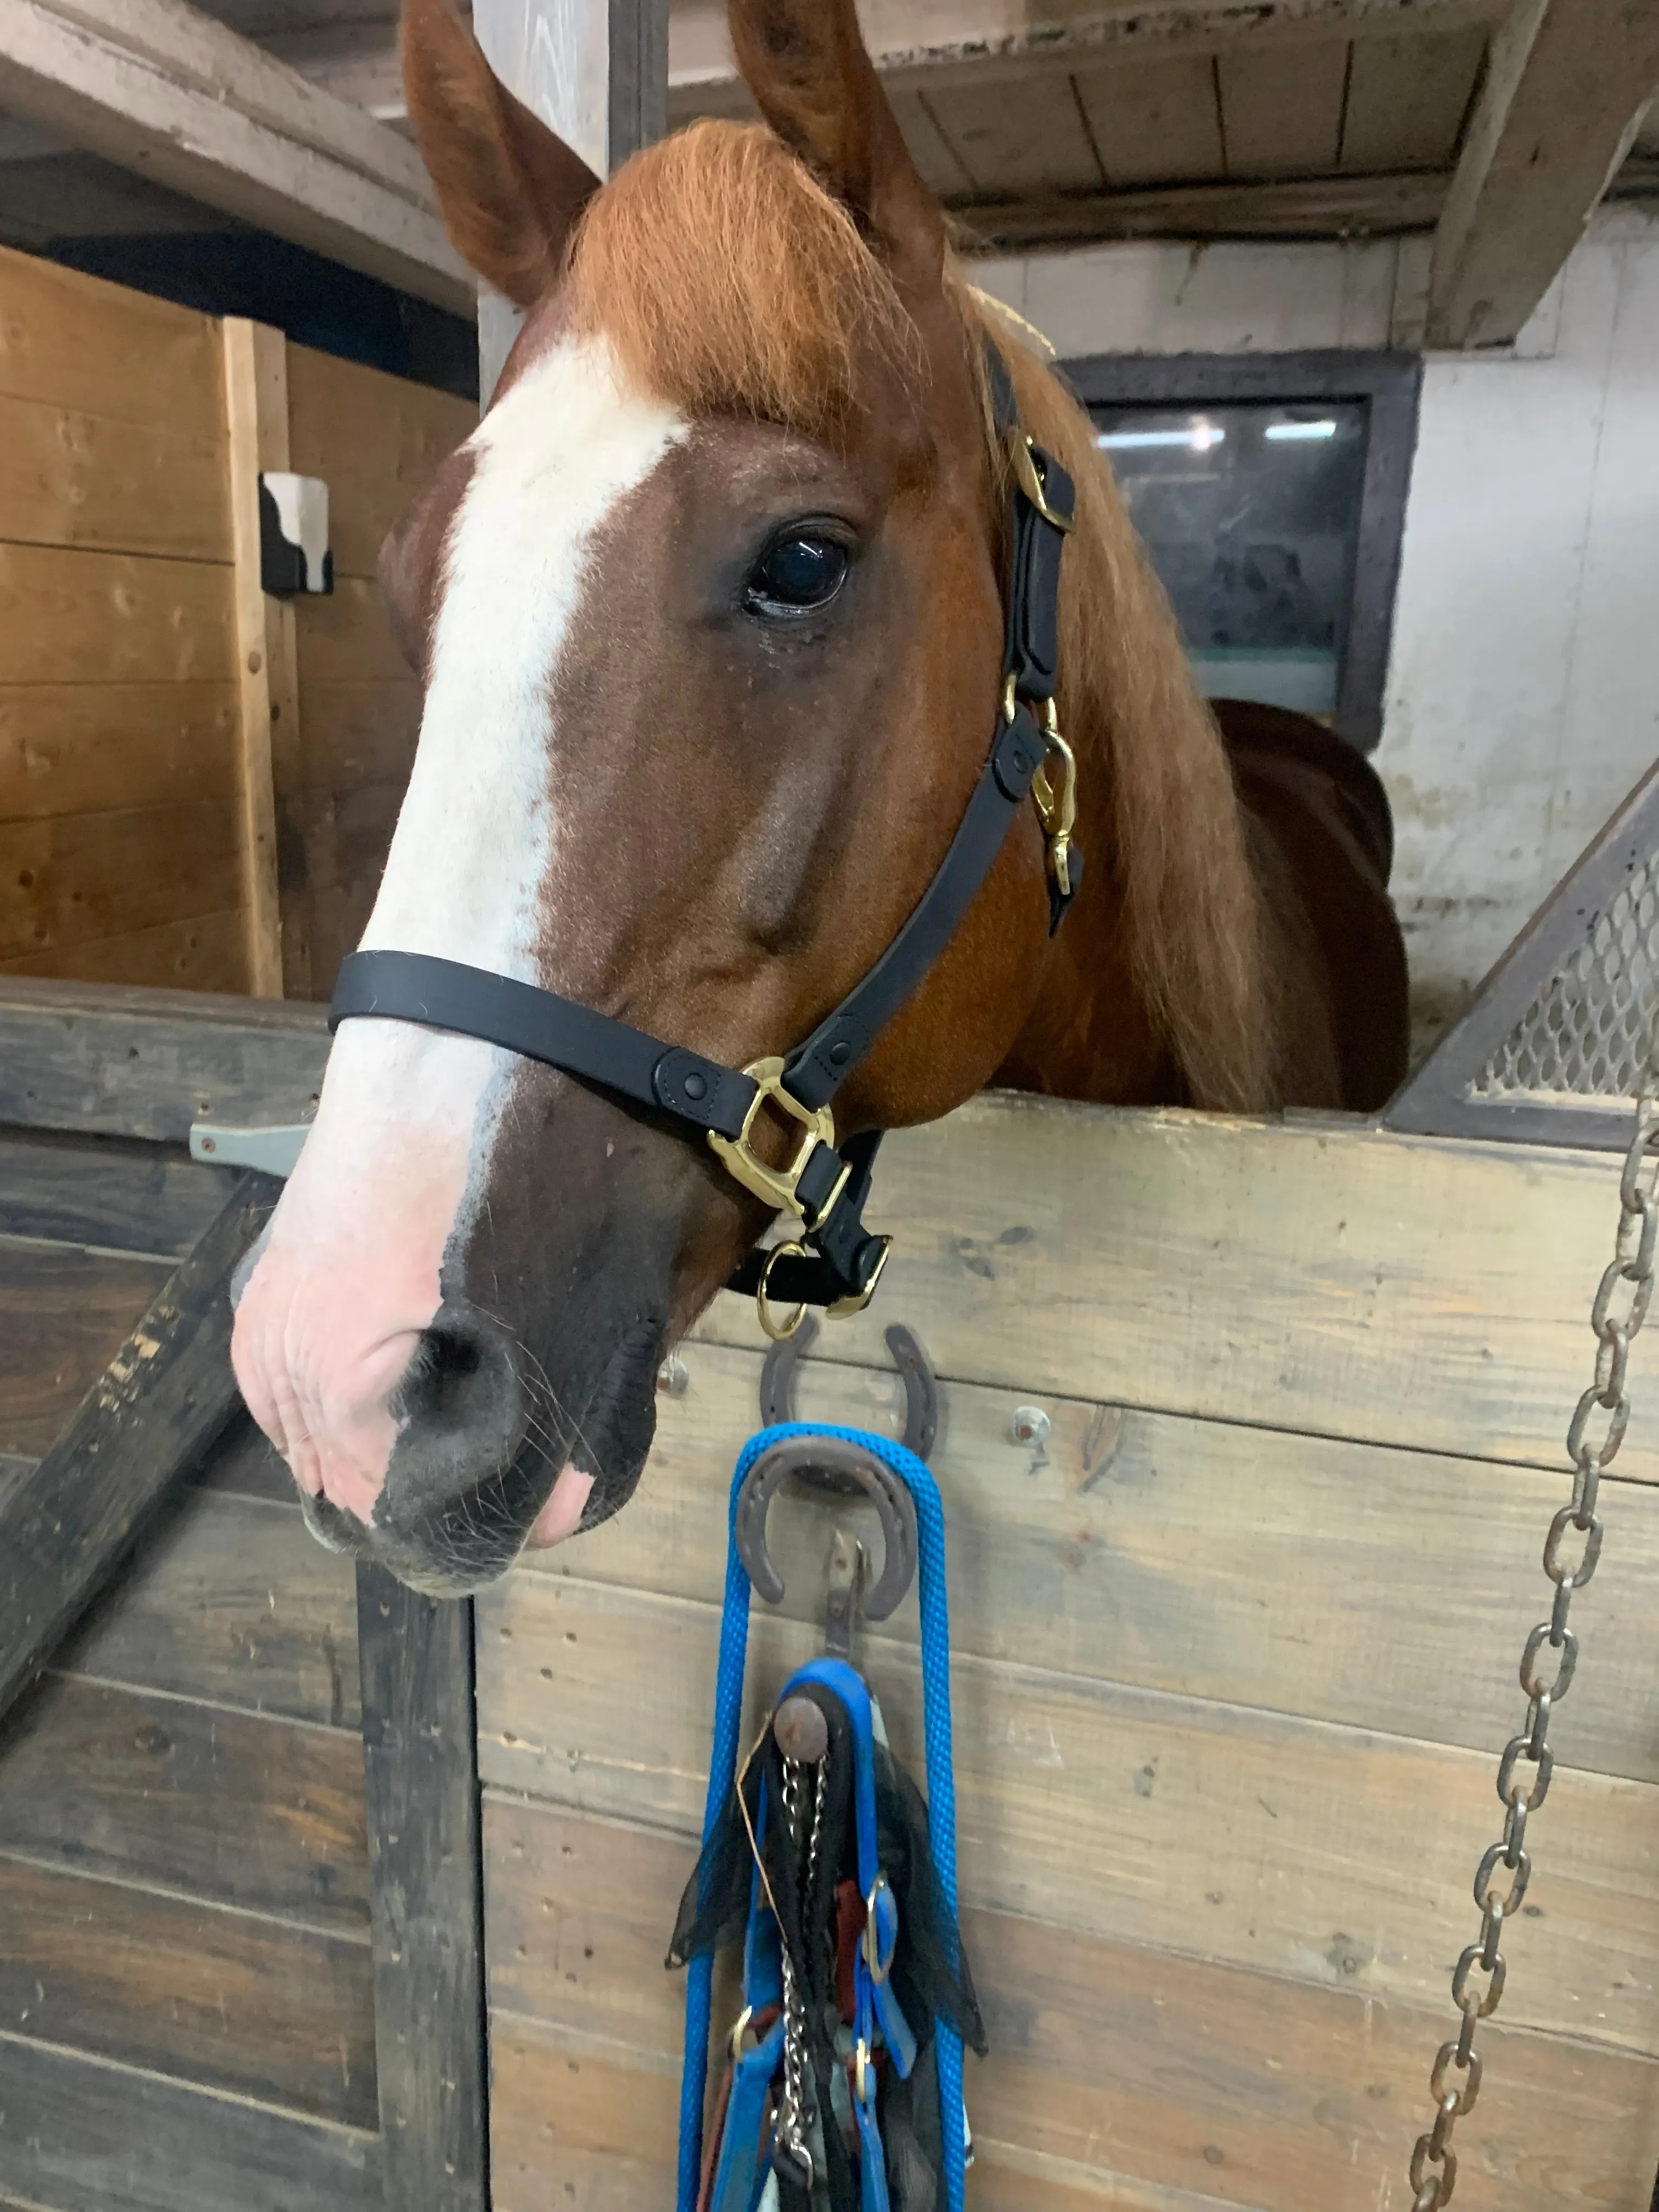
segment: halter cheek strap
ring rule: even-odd
[[[1052,933],[1076,894],[1082,860],[1070,842],[1075,811],[1075,765],[1054,718],[1060,552],[1073,519],[1075,488],[1064,469],[1020,431],[1012,382],[1000,353],[987,343],[987,370],[994,410],[1015,477],[1001,705],[990,752],[962,821],[933,881],[887,950],[842,1002],[791,1053],[737,1070],[646,1033],[557,994],[444,958],[395,951],[359,951],[342,963],[330,1012],[331,1030],[349,1018],[391,1018],[477,1038],[559,1069],[702,1133],[737,1182],[801,1224],[795,1241],[748,1255],[728,1287],[757,1295],[763,1327],[773,1336],[791,1334],[809,1304],[845,1314],[867,1304],[886,1259],[889,1239],[866,1231],[862,1218],[880,1132],[836,1143],[830,1102],[891,1018],[915,991],[956,933],[1027,798],[1036,800],[1047,837]],[[787,1165],[774,1168],[754,1151],[754,1127],[769,1104],[797,1130]],[[797,1309],[785,1324],[772,1320],[771,1297]]]

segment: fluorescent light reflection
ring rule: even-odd
[[[1287,422],[1268,425],[1264,432],[1267,440],[1275,441],[1302,441],[1327,440],[1335,434],[1339,425],[1334,419]]]
[[[1224,441],[1225,430],[1201,418],[1186,428],[1155,430],[1107,432],[1097,434],[1097,445],[1107,450],[1135,450],[1183,448],[1203,453]]]

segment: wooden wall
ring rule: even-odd
[[[1548,1518],[1566,1492],[1559,1439],[1592,1363],[1588,1306],[1617,1223],[1615,1162],[1391,1138],[1333,1121],[1275,1127],[988,1099],[884,1151],[876,1218],[899,1242],[872,1314],[829,1331],[800,1391],[800,1412],[896,1431],[899,1395],[878,1333],[893,1318],[915,1327],[944,1378],[937,1472],[947,1509],[955,1653],[956,1753],[965,1921],[994,2051],[969,2068],[975,2212],[1197,2211],[1364,2212],[1401,2207],[1433,2051],[1452,2030],[1449,1969],[1474,1932],[1474,1865],[1500,1826],[1495,1755],[1519,1722],[1518,1653],[1547,1593],[1537,1561]],[[762,1343],[748,1310],[723,1298],[685,1350],[689,1389],[660,1403],[659,1441],[635,1503],[605,1529],[529,1561],[477,1606],[496,2212],[610,2212],[671,2201],[682,1986],[660,1964],[703,1802],[730,1468],[757,1420]],[[1659,1407],[1638,1353],[1635,1425],[1607,1498],[1603,1565],[1576,1614],[1583,1658],[1554,1726],[1559,1765],[1528,1838],[1535,1860],[1476,2109],[1459,2129],[1459,2205],[1525,2212],[1648,2205],[1659,2148]],[[788,1595],[781,1617],[756,1604],[750,1680],[762,1688],[816,1645],[831,1517],[788,1498],[771,1516]],[[914,1603],[865,1649],[902,1756],[922,1772]],[[1016,1445],[1009,1417],[1024,1401],[1051,1415],[1043,1446]]]
[[[380,538],[477,417],[465,402],[298,347],[258,326],[205,317],[10,251],[0,250],[0,973],[324,997],[372,902],[412,753],[417,714],[413,682],[396,654],[373,580]],[[333,598],[280,605],[258,591],[256,477],[259,467],[289,467],[329,479],[337,588]]]
[[[242,1431],[215,1460],[110,1596],[0,1729],[0,2203],[72,2212],[362,2212],[380,2202],[374,1996],[354,1571],[305,1533],[287,1476]],[[154,1146],[0,1132],[0,1486],[46,1448],[154,1293],[222,1203],[226,1177]]]

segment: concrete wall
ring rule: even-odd
[[[1513,350],[1485,357],[1429,356],[1407,522],[1383,737],[1376,759],[1393,798],[1399,839],[1395,890],[1411,945],[1419,1043],[1427,1042],[1466,1003],[1490,965],[1659,751],[1659,221],[1632,209],[1604,210]],[[1352,245],[1127,246],[982,264],[976,279],[1044,330],[1063,356],[1099,351],[1280,350],[1307,347],[1413,345],[1419,342],[1428,259],[1424,240]]]

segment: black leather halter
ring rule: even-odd
[[[1060,554],[1073,519],[1074,486],[1066,471],[1020,431],[1012,381],[999,353],[988,344],[987,366],[994,416],[1013,470],[1012,551],[1001,701],[991,753],[939,872],[890,945],[851,992],[793,1051],[735,1070],[551,992],[447,959],[394,951],[359,951],[343,961],[332,999],[330,1029],[355,1016],[395,1019],[477,1038],[544,1063],[703,1133],[737,1182],[802,1224],[798,1241],[750,1254],[728,1287],[755,1295],[768,1334],[788,1334],[808,1304],[846,1314],[866,1304],[885,1261],[890,1239],[866,1231],[862,1219],[880,1132],[836,1143],[830,1103],[893,1015],[914,993],[957,929],[1027,797],[1036,797],[1048,839],[1052,933],[1062,918],[1080,879],[1081,856],[1072,845],[1075,766],[1054,720]],[[767,1101],[799,1126],[801,1138],[787,1166],[775,1169],[756,1156],[750,1138]],[[798,1308],[787,1325],[774,1323],[767,1303],[770,1293]]]

